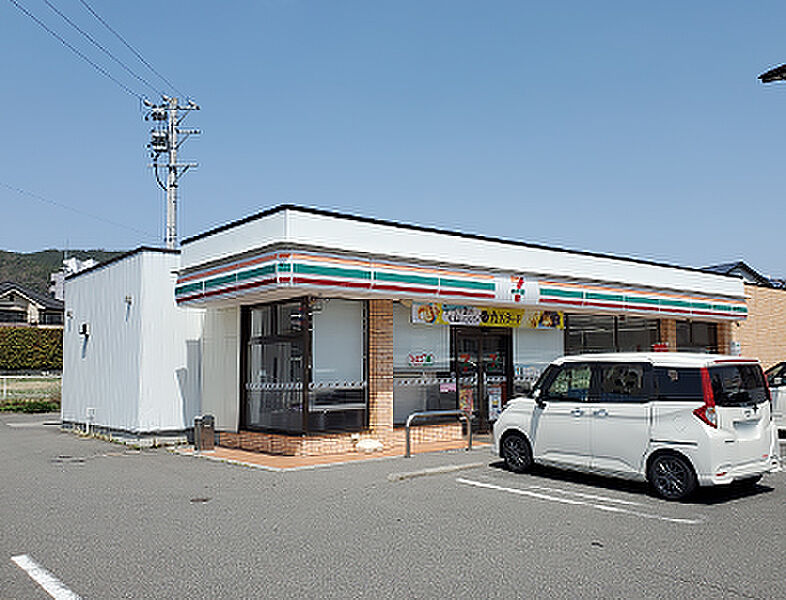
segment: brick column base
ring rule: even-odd
[[[731,332],[732,323],[727,322],[717,323],[717,349],[720,354],[728,354],[731,352],[732,330]]]
[[[666,343],[669,351],[677,351],[676,319],[666,319],[664,318],[660,320],[660,343]]]
[[[369,300],[369,362],[369,427],[372,432],[382,434],[393,431],[393,340],[394,306],[392,300]]]

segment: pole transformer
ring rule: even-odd
[[[162,104],[153,104],[145,99],[144,104],[149,110],[144,119],[153,121],[154,127],[150,130],[151,140],[147,146],[150,150],[151,164],[157,183],[166,193],[166,217],[165,242],[167,248],[174,249],[177,245],[177,193],[179,179],[192,167],[197,167],[198,163],[177,163],[178,148],[191,136],[202,133],[195,129],[184,129],[179,126],[191,110],[200,110],[198,105],[189,100],[186,105],[180,105],[177,98],[162,96]],[[166,162],[162,163],[158,160],[162,155],[166,155]],[[162,179],[161,170],[166,170],[166,177]]]

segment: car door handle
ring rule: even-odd
[[[584,412],[584,410],[579,408],[576,408],[572,410],[571,409],[570,414],[576,417],[582,416]]]
[[[604,417],[608,416],[608,412],[604,409],[600,409],[593,412],[594,416],[599,417]]]

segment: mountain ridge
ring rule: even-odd
[[[91,258],[99,262],[104,262],[123,253],[125,251],[110,251],[102,249],[72,250],[47,249],[35,252],[28,253],[0,250],[0,281],[10,281],[49,296],[50,274],[61,269],[64,256],[75,257],[81,260]]]

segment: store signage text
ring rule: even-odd
[[[434,303],[413,303],[411,317],[413,323],[436,325],[456,325],[490,327],[525,328],[538,329],[564,329],[564,316],[563,312],[514,309],[487,306],[483,307]]]

